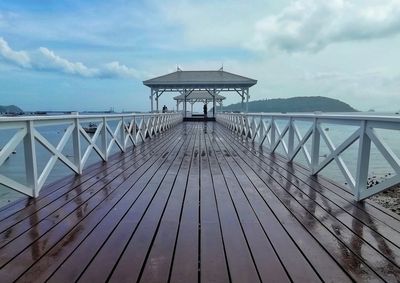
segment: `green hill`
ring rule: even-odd
[[[296,97],[284,99],[268,99],[262,100],[250,101],[248,107],[249,112],[312,112],[316,111],[329,112],[353,112],[358,111],[346,103],[339,100],[326,97],[316,96],[314,97]],[[222,107],[224,111],[241,111],[241,103],[237,103]]]
[[[0,113],[10,113],[14,114],[19,113],[17,114],[22,113],[23,113],[23,110],[16,106],[15,105],[3,106],[0,105]]]

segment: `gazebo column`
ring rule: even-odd
[[[184,103],[183,108],[184,112],[184,116],[186,119],[186,114],[187,110],[186,112],[187,106],[187,102],[186,104],[187,99],[186,98],[187,94],[187,90],[185,88],[184,93]]]
[[[248,113],[248,104],[250,96],[249,95],[249,89],[247,89],[249,88],[245,89],[246,97],[246,113]]]
[[[158,114],[159,111],[159,99],[158,90],[156,90],[155,92],[156,106],[156,110]]]
[[[177,99],[176,106],[176,111],[179,112],[179,102]]]
[[[155,111],[154,110],[153,101],[154,91],[152,87],[151,90],[151,94],[149,98],[150,98],[151,102],[151,112]]]
[[[244,112],[244,90],[242,90],[241,99],[241,112]]]

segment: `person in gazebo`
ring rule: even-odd
[[[206,119],[207,115],[207,103],[205,103],[203,107],[204,116]]]

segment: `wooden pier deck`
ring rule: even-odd
[[[370,202],[356,203],[348,191],[324,179],[310,177],[307,171],[298,165],[286,163],[282,158],[264,153],[215,122],[203,123],[185,122],[133,150],[113,156],[108,163],[91,165],[81,176],[66,178],[44,189],[38,199],[22,200],[0,209],[0,282],[7,282],[168,282],[384,282],[400,282],[400,218]]]

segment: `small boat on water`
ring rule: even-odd
[[[14,151],[13,149],[12,154],[16,154],[17,153],[15,149]],[[10,156],[11,155],[7,156],[6,160],[9,160],[10,158]],[[4,148],[0,148],[0,153],[3,149]]]
[[[97,124],[91,122],[88,126],[83,128],[86,132],[90,134],[94,134],[97,130]]]
[[[12,154],[16,154],[17,153],[15,149],[14,151],[13,149]],[[0,148],[0,153],[3,149],[4,148]]]

